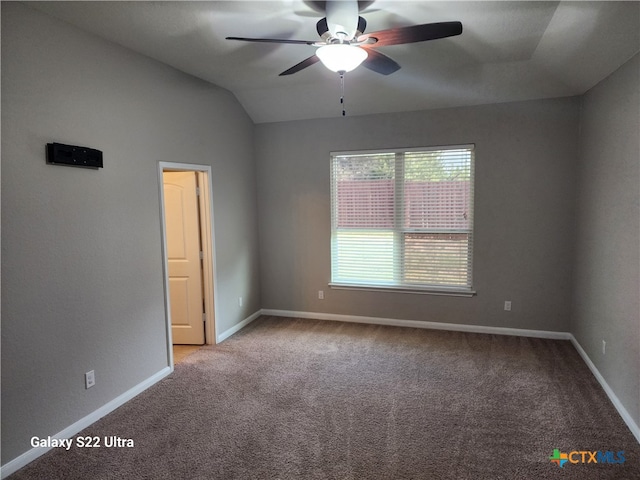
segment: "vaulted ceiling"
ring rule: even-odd
[[[640,50],[640,2],[454,1],[445,2],[377,0],[363,3],[365,7],[359,14],[367,20],[369,32],[421,23],[461,21],[464,29],[460,36],[412,44],[380,47],[379,51],[391,57],[403,67],[398,71],[385,77],[361,66],[345,75],[345,103],[347,115],[418,110],[556,97],[582,94],[618,68]],[[231,91],[256,123],[341,116],[339,76],[318,63],[293,75],[281,77],[280,73],[313,54],[315,47],[304,45],[247,43],[225,40],[226,36],[284,38],[319,40],[315,24],[323,15],[318,2],[295,0],[264,1],[124,2],[26,2],[31,6],[116,43]]]

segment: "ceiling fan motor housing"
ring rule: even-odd
[[[359,17],[358,12],[358,3],[349,1],[326,1],[326,18],[328,27],[332,37],[345,41],[351,41],[356,35]]]

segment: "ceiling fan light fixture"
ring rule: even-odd
[[[356,68],[367,58],[368,54],[366,50],[359,47],[345,44],[324,45],[316,50],[316,55],[327,68],[335,72],[349,72]]]

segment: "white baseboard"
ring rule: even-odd
[[[135,397],[171,373],[171,367],[166,367],[93,412],[51,437],[57,439],[70,438]],[[3,479],[25,466],[51,449],[52,448],[34,447],[1,467],[0,472],[0,478]]]
[[[248,317],[239,323],[230,328],[218,335],[216,335],[216,343],[220,343],[252,322],[256,319],[262,314],[262,310],[258,310]]]
[[[281,310],[263,309],[261,314],[275,316],[336,321],[371,324],[417,328],[467,332],[472,333],[477,333],[507,335],[566,340],[570,340],[573,336],[567,332],[561,332],[519,329],[511,328],[469,325],[410,320],[405,320],[385,318],[322,313],[314,312],[304,312]]]
[[[598,370],[585,351],[572,334],[570,340],[594,376],[598,381],[614,406],[638,442],[640,443],[640,428],[636,423],[603,377]]]

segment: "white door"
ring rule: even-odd
[[[192,171],[183,172],[163,172],[167,253],[171,314],[173,344],[204,344],[203,299],[199,213],[196,172]]]

